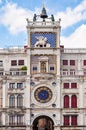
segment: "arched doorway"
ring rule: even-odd
[[[50,117],[46,116],[40,116],[36,118],[33,123],[33,130],[54,130],[54,123],[52,119]]]

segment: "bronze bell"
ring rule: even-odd
[[[44,22],[46,17],[47,18],[48,17],[46,11],[45,7],[42,8],[42,12],[40,16],[40,17],[44,19],[43,20]]]

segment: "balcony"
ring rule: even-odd
[[[63,53],[67,53],[76,54],[74,53],[79,54],[81,53],[82,54],[86,53],[86,48],[61,48],[61,52]]]
[[[22,47],[10,47],[8,48],[3,48],[5,49],[1,48],[0,49],[0,54],[4,54],[15,53],[24,53],[25,49]]]
[[[70,71],[66,71],[62,70],[61,72],[61,76],[86,76],[86,70],[82,70],[76,71],[78,70]]]
[[[26,126],[24,122],[15,123],[13,122],[9,122],[9,126],[14,127],[14,126],[17,127],[25,127]]]
[[[12,70],[14,71],[10,71],[10,75],[13,76],[22,76],[27,75],[27,71],[23,71],[19,70],[20,71]]]
[[[50,80],[54,78],[55,74],[51,73],[36,73],[38,74],[33,74],[32,77],[33,78],[37,80]]]
[[[8,71],[0,70],[0,76],[22,76],[27,75],[27,71],[17,70],[12,70]]]

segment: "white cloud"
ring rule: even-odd
[[[10,33],[15,34],[16,34],[22,31],[26,31],[26,23],[25,19],[28,18],[31,20],[33,16],[34,12],[36,12],[38,15],[41,9],[36,8],[35,11],[34,11],[28,10],[18,6],[17,4],[13,3],[11,3],[7,2],[5,6],[2,6],[4,7],[0,9],[0,23],[4,25],[6,27],[7,27],[10,32]],[[77,23],[82,20],[85,20],[86,18],[86,0],[83,0],[80,4],[73,9],[71,8],[67,8],[66,11],[57,13],[55,16],[56,18],[60,18],[62,19],[61,23],[62,25],[62,29],[66,29],[67,27],[71,26],[76,23]],[[73,48],[78,47],[86,47],[86,25],[82,24],[84,25],[82,25],[75,30],[71,35],[67,37],[63,36],[61,38],[61,44],[64,44],[66,48],[75,47]]]
[[[86,20],[86,0],[83,0],[82,2],[73,9],[69,7],[65,10],[67,11],[62,12],[58,12],[55,16],[56,18],[60,18],[63,20],[61,21],[62,29],[63,29],[73,25],[74,24],[75,24],[81,21],[82,20]]]
[[[7,2],[5,6],[1,9],[0,10],[0,23],[1,23],[8,28],[11,33],[15,33],[14,34],[25,30],[26,24],[25,20],[28,16],[29,19],[32,19],[34,11],[35,12],[38,14],[39,14],[40,10],[41,9],[35,8],[35,11],[28,10],[18,6],[17,4],[13,3],[11,3]],[[63,12],[58,12],[55,16],[56,18],[60,18],[62,19],[61,22],[62,29],[66,29],[67,27],[71,26],[76,23],[77,23],[82,20],[85,19],[86,19],[86,0],[83,0],[80,4],[73,9],[69,7],[70,8],[65,9],[67,10]]]
[[[61,39],[61,45],[64,45],[65,48],[84,48],[85,47],[86,49],[86,25],[83,24],[74,31],[76,32],[74,32],[68,37],[66,37],[62,36]]]
[[[15,34],[19,32],[24,31],[26,26],[26,21],[25,21],[27,17],[30,19],[32,18],[33,12],[29,10],[24,9],[20,7],[17,6],[19,5],[12,3],[7,3],[0,11],[0,23],[7,27],[11,33]]]

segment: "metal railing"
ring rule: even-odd
[[[27,71],[22,70],[24,71],[20,70],[16,71],[18,70],[14,70],[8,71],[0,70],[0,76],[5,76],[3,75],[10,76],[22,76],[27,75]]]
[[[27,75],[27,71],[10,71],[10,75],[13,76],[22,76]]]
[[[79,53],[80,54],[81,53],[83,53],[81,54],[86,53],[86,48],[61,48],[61,52],[66,53],[73,53],[71,54],[75,53]]]
[[[79,70],[76,70],[72,71],[61,71],[61,75],[64,76],[68,76],[66,75],[71,76],[86,76],[86,70],[81,70],[77,71]]]

